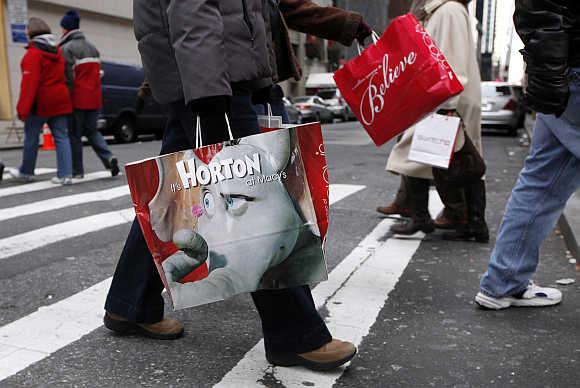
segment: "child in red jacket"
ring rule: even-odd
[[[58,48],[48,25],[41,19],[32,17],[29,21],[27,31],[29,42],[26,53],[21,61],[22,77],[20,95],[17,107],[18,118],[25,122],[25,138],[23,150],[23,161],[19,171],[19,176],[26,182],[31,181],[34,174],[38,149],[39,134],[44,124],[48,124],[54,137],[57,150],[57,176],[52,179],[52,183],[67,185],[72,183],[72,163],[71,148],[68,136],[68,116],[72,111],[72,106],[65,78],[65,62]]]

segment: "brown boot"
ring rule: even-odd
[[[184,332],[184,328],[182,323],[173,319],[164,319],[158,322],[151,324],[138,323],[129,321],[118,315],[106,312],[104,318],[104,325],[109,329],[119,334],[127,335],[130,334],[136,334],[155,339],[164,340],[170,340],[180,338]]]
[[[411,209],[399,206],[395,201],[391,204],[386,206],[381,206],[376,209],[379,213],[386,215],[399,215],[403,217],[410,217],[412,213]]]
[[[310,352],[298,354],[274,354],[270,352],[266,352],[266,359],[272,364],[278,366],[303,366],[311,370],[324,371],[328,371],[336,368],[351,360],[355,356],[357,352],[355,345],[349,342],[334,339],[319,348]]]
[[[412,213],[412,203],[410,199],[408,185],[407,177],[402,174],[400,181],[400,185],[394,202],[389,205],[385,206],[381,206],[376,209],[379,213],[386,215],[399,215],[403,217],[411,217]]]

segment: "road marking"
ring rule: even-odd
[[[0,190],[0,197],[26,193],[43,190],[60,187],[60,185],[54,184],[49,180],[45,180],[39,182],[27,183],[1,189]],[[97,180],[102,179],[107,177],[112,179],[110,171],[99,171],[93,173],[85,174],[84,179],[73,179],[73,183],[79,183]]]
[[[18,174],[19,171],[18,168],[8,167],[6,167],[3,174],[3,180],[7,180],[14,179],[14,176]],[[35,175],[39,175],[55,173],[58,170],[54,168],[37,168],[33,171]]]
[[[68,298],[54,304],[40,308],[35,312],[0,328],[0,381],[16,373],[30,365],[43,359],[59,349],[79,339],[102,325],[102,308],[112,277],[103,281]]]
[[[327,326],[334,337],[350,341],[358,346],[369,332],[386,301],[390,292],[394,289],[400,277],[420,245],[422,237],[385,239],[393,220],[385,219],[330,273],[328,281],[321,283],[313,289],[313,295],[317,308],[325,306],[328,312],[326,320]],[[261,385],[265,375],[276,380],[280,386],[293,387],[313,386],[320,387],[332,387],[344,371],[344,368],[325,373],[311,371],[304,368],[277,368],[269,365],[265,358],[263,339],[257,343],[231,371],[227,373],[215,387],[223,388],[254,387]],[[430,191],[430,212],[436,214],[444,207],[435,191]]]
[[[123,224],[132,221],[135,215],[133,208],[109,212],[81,218],[57,224],[1,239],[0,240],[0,260],[8,258],[12,256],[37,249],[41,247],[61,241],[93,232]]]
[[[329,201],[331,204],[339,201],[344,198],[353,194],[365,188],[367,186],[360,185],[338,184],[330,185],[329,196]]]
[[[112,278],[109,278],[89,288],[52,305],[41,307],[35,312],[0,328],[0,381],[15,374],[86,335],[102,325],[102,307]],[[102,214],[71,221],[64,229],[79,228],[91,217],[90,224],[94,226],[108,218],[112,218],[121,223],[129,220],[125,218],[130,210],[132,220],[133,214],[133,208],[121,211]],[[336,194],[332,194],[335,190],[335,185],[330,185],[331,205],[346,197]],[[3,244],[4,240],[0,240],[0,255],[4,253]],[[32,232],[36,235],[42,235],[42,228]],[[54,232],[62,228],[63,223],[55,226]],[[350,191],[354,193],[360,190],[365,186],[358,186],[357,190]],[[100,230],[108,227],[101,224]],[[341,192],[345,192],[347,188],[343,188]]]
[[[100,201],[106,201],[125,196],[130,194],[129,187],[126,185],[104,190],[89,192],[53,198],[24,205],[1,209],[0,216],[0,221],[2,221],[18,217],[65,208],[76,205]]]

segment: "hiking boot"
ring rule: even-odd
[[[412,213],[412,212],[410,208],[402,207],[395,202],[387,206],[383,206],[377,207],[376,211],[384,215],[399,215],[403,217],[411,217]]]
[[[173,319],[164,319],[158,322],[151,324],[138,323],[129,321],[118,315],[106,312],[103,320],[105,326],[110,330],[122,335],[135,334],[150,338],[162,340],[170,340],[180,338],[184,332],[184,328],[182,323]]]
[[[52,183],[55,184],[67,185],[71,185],[73,184],[72,179],[71,177],[67,177],[61,178],[57,177],[53,177],[51,180]]]
[[[110,167],[111,175],[114,177],[118,175],[120,171],[117,158],[113,157],[110,161]]]
[[[542,307],[555,305],[561,302],[562,298],[562,293],[558,289],[545,287],[541,287],[531,282],[523,292],[516,296],[509,296],[498,298],[487,295],[480,291],[476,296],[475,299],[476,304],[485,309],[489,309],[498,310],[507,308],[512,306],[517,307]]]
[[[315,371],[328,371],[337,368],[351,360],[355,356],[357,352],[355,345],[349,342],[334,339],[319,348],[310,352],[298,354],[294,353],[274,353],[266,351],[266,357],[269,363],[278,366],[290,367],[291,366],[302,366]]]

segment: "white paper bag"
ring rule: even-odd
[[[446,169],[448,168],[451,161],[460,125],[460,118],[451,116],[446,116],[437,114],[433,114],[416,124],[408,159],[417,162]]]

